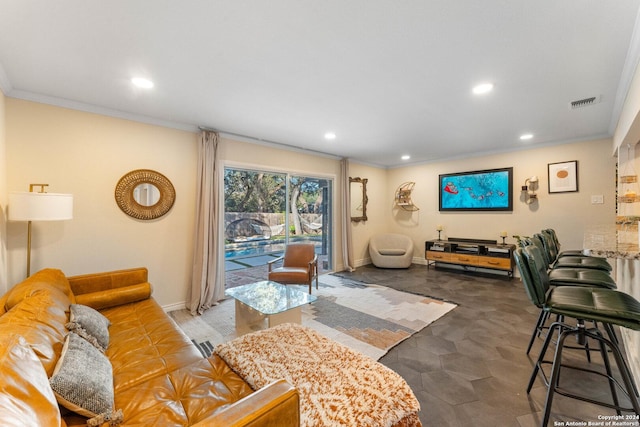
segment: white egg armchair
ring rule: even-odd
[[[374,235],[370,240],[369,245],[369,252],[372,262],[376,267],[383,268],[407,268],[411,266],[413,257],[414,247],[412,239],[405,235],[390,233]]]

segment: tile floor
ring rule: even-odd
[[[359,267],[354,273],[339,273],[345,276],[368,283],[383,284],[397,289],[436,297],[458,303],[459,307],[394,348],[379,361],[401,374],[411,386],[422,406],[421,419],[424,427],[467,426],[508,426],[527,427],[540,425],[546,390],[541,380],[537,379],[531,394],[527,395],[526,388],[532,368],[543,340],[538,340],[529,356],[524,354],[539,311],[529,302],[519,279],[510,280],[503,277],[431,268],[415,264],[408,270],[378,269],[372,266]],[[615,415],[615,410],[556,395],[550,425],[581,425],[570,422],[593,422],[603,415]],[[562,375],[563,385],[578,390],[588,390],[590,395],[607,399],[609,395],[608,383],[600,377],[564,370]],[[575,364],[586,364],[584,352],[570,350],[565,352]],[[593,354],[591,366],[602,366],[601,356]]]

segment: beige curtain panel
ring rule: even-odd
[[[199,140],[197,180],[196,213],[194,244],[194,255],[191,286],[190,290],[189,309],[192,315],[200,314],[224,298],[225,276],[224,268],[223,229],[223,171],[222,162],[217,161],[217,153],[219,142],[219,133],[208,131],[202,131]]]

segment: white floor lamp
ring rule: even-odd
[[[27,277],[30,277],[31,249],[32,221],[47,221],[68,220],[73,218],[73,194],[46,193],[45,188],[49,184],[30,184],[29,192],[12,192],[9,194],[8,215],[8,220],[13,221],[28,221],[27,252]],[[34,187],[40,187],[40,192],[33,191]]]

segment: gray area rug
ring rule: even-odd
[[[329,274],[321,275],[319,290],[314,289],[313,294],[319,297],[317,301],[302,308],[302,324],[312,328],[324,335],[377,360],[385,354],[388,350],[455,308],[455,304],[427,297],[399,291],[388,287],[357,282]],[[194,342],[205,356],[209,355],[217,344],[228,341],[238,336],[235,329],[235,304],[233,298],[229,298],[199,316],[193,316],[186,310],[173,311],[168,313]],[[263,329],[267,324],[257,327]]]

